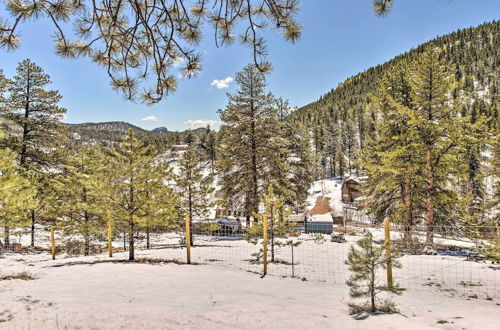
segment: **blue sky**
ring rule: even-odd
[[[466,27],[473,26],[500,18],[500,0],[397,0],[390,15],[383,18],[378,17],[371,11],[371,0],[302,0],[298,19],[304,27],[302,37],[295,45],[285,42],[278,31],[273,30],[266,33],[269,46],[269,59],[273,64],[274,70],[268,78],[269,89],[276,95],[288,99],[293,106],[301,106],[312,102],[347,78],[372,66],[385,62],[393,57],[435,37]],[[49,72],[53,82],[50,88],[59,90],[63,96],[62,105],[68,109],[68,117],[65,121],[71,123],[105,121],[126,121],[147,129],[164,126],[171,130],[181,130],[208,121],[218,121],[217,110],[226,106],[226,92],[233,92],[236,87],[234,82],[229,82],[226,88],[219,89],[211,82],[232,77],[252,60],[250,49],[238,45],[217,49],[213,43],[210,33],[206,33],[199,49],[203,56],[203,71],[196,78],[181,81],[176,93],[158,104],[151,106],[129,102],[123,99],[111,89],[106,72],[86,59],[63,59],[55,55],[52,39],[53,30],[47,21],[26,23],[22,28],[22,44],[18,50],[11,52],[0,50],[0,67],[7,76],[12,76],[18,62],[25,58],[29,58]],[[6,18],[4,5],[0,5],[0,17]],[[159,121],[141,120],[148,117],[154,117]]]

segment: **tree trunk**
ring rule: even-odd
[[[31,246],[34,247],[35,245],[35,214],[35,210],[31,210]]]
[[[90,238],[87,234],[86,237],[84,239],[84,256],[88,256],[90,253]]]
[[[258,212],[258,185],[257,166],[256,147],[255,138],[252,142],[252,176],[253,188],[252,186],[253,191],[252,202],[253,212],[256,213]],[[254,222],[257,222],[257,219],[254,215]],[[251,125],[254,126],[254,124]]]
[[[430,151],[427,151],[426,158],[426,170],[427,174],[426,191],[426,225],[427,229],[426,238],[426,244],[432,244],[433,242],[434,221],[433,216],[433,192],[434,188],[433,175],[433,168],[431,160],[431,155]]]
[[[10,230],[9,226],[6,225],[4,228],[4,246],[7,251],[10,247]]]
[[[127,250],[126,239],[126,230],[124,227],[123,236],[123,246],[125,252]]]
[[[146,228],[147,247],[148,250],[151,249],[150,240],[150,228],[148,225]]]
[[[85,230],[84,231],[85,236],[84,241],[84,255],[88,257],[90,250],[90,236],[89,223],[90,219],[89,214],[87,210],[85,210],[84,213]],[[84,187],[83,192],[84,196],[84,200],[85,202],[87,201],[86,194],[86,190]]]
[[[132,215],[131,214],[129,221],[129,260],[132,261],[135,259],[134,250],[134,220]]]
[[[405,209],[404,222],[404,242],[407,248],[412,246],[412,241],[413,219],[412,200],[410,184],[404,183],[402,186],[402,201]]]
[[[371,302],[371,312],[376,312],[375,295],[376,297],[375,290],[375,282],[376,284],[375,277],[376,273],[375,275],[376,270],[375,261],[373,260],[374,256],[373,247],[373,242],[371,242],[370,245],[370,256],[372,260],[370,267],[370,286],[369,286]]]
[[[194,246],[193,241],[192,221],[192,194],[191,187],[189,184],[188,191],[188,201],[189,215],[189,219],[190,243],[189,241],[190,246]]]
[[[29,71],[27,75],[26,96],[24,114],[24,119],[22,137],[21,147],[20,154],[20,165],[21,167],[25,167],[26,163],[27,151],[27,137],[29,132],[28,121],[29,116],[30,112],[30,90],[31,86],[30,81],[30,75]]]
[[[275,262],[274,244],[274,232],[273,219],[271,222],[271,241],[270,239],[271,247],[271,262]]]
[[[254,102],[251,100],[251,116],[252,120],[251,125],[251,135],[252,133],[251,142],[252,164],[252,185],[253,183],[252,192],[253,193],[252,200],[252,205],[253,209],[251,210],[254,214],[258,212],[258,181],[257,154],[256,131],[256,123]],[[251,94],[253,98],[253,83],[251,89]],[[254,222],[257,223],[258,221],[254,215]]]
[[[335,176],[334,162],[333,157],[330,157],[330,178]]]

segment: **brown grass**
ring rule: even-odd
[[[23,271],[18,273],[6,275],[0,275],[0,280],[22,280],[26,281],[29,280],[33,280],[36,278],[28,272],[27,271]]]
[[[391,314],[400,313],[393,302],[389,300],[382,300],[376,304],[376,309],[375,314]],[[348,303],[349,309],[349,315],[359,315],[365,313],[374,314],[371,309],[371,304],[367,303],[361,304],[352,303]]]
[[[92,263],[139,263],[160,264],[171,264],[184,265],[187,263],[177,260],[179,259],[173,259],[151,258],[136,258],[135,260],[131,261],[127,259],[123,259],[97,260]],[[198,265],[198,263],[193,263],[192,261],[191,265]]]

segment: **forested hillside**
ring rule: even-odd
[[[500,87],[500,22],[496,21],[471,28],[463,29],[435,39],[419,46],[385,63],[369,69],[348,79],[316,101],[297,110],[294,115],[297,120],[309,125],[313,133],[314,145],[322,170],[322,175],[326,177],[340,175],[350,171],[359,171],[355,161],[359,156],[359,150],[363,150],[369,137],[374,133],[376,120],[380,116],[372,101],[372,97],[385,73],[400,63],[413,60],[425,50],[438,49],[440,57],[449,63],[456,80],[453,92],[453,100],[466,97],[467,101],[460,102],[462,106],[473,108],[490,119],[487,123],[489,130],[498,126]]]
[[[207,128],[198,128],[193,130],[177,131],[170,131],[164,127],[159,127],[149,131],[129,123],[118,121],[112,122],[85,123],[77,124],[67,124],[70,133],[69,138],[69,144],[75,146],[81,145],[83,143],[88,143],[108,145],[115,142],[121,142],[127,134],[131,131],[139,138],[154,144],[161,150],[168,148],[174,144],[181,144],[199,141],[202,136],[207,135]]]

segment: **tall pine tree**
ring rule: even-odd
[[[175,177],[177,193],[180,199],[180,203],[183,213],[188,212],[190,224],[194,216],[206,217],[209,209],[212,205],[212,194],[214,190],[212,183],[212,177],[206,170],[208,166],[207,162],[203,161],[195,149],[191,146],[182,156],[179,162],[178,173]],[[194,241],[192,233],[192,226],[190,226],[191,230],[191,241],[188,243],[192,246]]]
[[[452,105],[451,95],[455,85],[454,77],[449,67],[436,50],[430,49],[420,54],[412,64],[412,75],[410,80],[411,96],[415,111],[411,111],[411,117],[409,124],[419,134],[416,143],[416,147],[425,159],[425,182],[424,186],[426,210],[425,216],[427,229],[426,241],[431,244],[433,240],[434,227],[437,222],[446,223],[450,218],[451,210],[455,209],[453,203],[457,199],[452,196],[456,193],[450,189],[452,175],[457,163],[457,151],[463,136],[457,110]]]
[[[109,183],[103,192],[108,202],[108,206],[117,221],[122,223],[128,232],[129,260],[135,260],[135,241],[137,230],[147,224],[147,219],[151,217],[163,219],[166,224],[172,223],[175,219],[176,214],[175,209],[176,199],[171,189],[165,183],[167,174],[163,165],[154,161],[155,149],[141,141],[130,131],[122,143],[107,150],[105,157],[102,161],[107,167],[101,172],[102,180]]]
[[[24,226],[26,222],[25,209],[37,206],[36,202],[33,198],[35,194],[35,191],[29,180],[22,175],[22,170],[17,163],[16,159],[17,155],[9,149],[3,148],[0,151],[0,224],[4,229],[4,247],[9,249],[10,241],[10,229]],[[0,136],[3,134],[0,130]]]
[[[407,62],[402,62],[386,73],[372,99],[373,107],[378,108],[380,113],[380,118],[375,124],[376,132],[368,142],[362,160],[368,179],[366,188],[372,199],[369,209],[376,217],[379,222],[389,215],[395,222],[402,223],[405,229],[405,243],[411,243],[411,233],[416,220],[422,210],[419,196],[421,193],[423,181],[422,177],[424,164],[422,157],[416,143],[419,138],[418,133],[409,125],[414,109],[409,81],[410,69]]]
[[[15,76],[6,83],[8,91],[1,115],[5,120],[6,137],[2,143],[17,153],[19,164],[24,170],[27,177],[36,182],[37,176],[36,172],[44,171],[43,167],[53,166],[59,162],[56,155],[66,133],[66,128],[60,121],[64,116],[66,110],[58,105],[62,97],[58,91],[45,89],[51,83],[49,75],[44,73],[43,69],[27,58],[18,65]],[[36,210],[25,210],[32,223],[32,245],[34,245],[34,222],[37,217]],[[38,191],[37,195],[41,199],[44,195],[44,191]]]
[[[271,147],[273,143],[273,133],[276,128],[276,120],[277,112],[275,106],[275,97],[270,93],[266,92],[266,84],[264,74],[254,65],[249,65],[236,75],[236,81],[239,87],[238,91],[234,94],[228,94],[229,102],[225,109],[219,111],[220,116],[223,126],[220,131],[221,137],[219,148],[220,157],[218,163],[218,167],[222,182],[221,190],[225,197],[228,208],[238,208],[243,206],[246,213],[246,224],[249,225],[250,216],[257,213],[260,199],[265,189],[270,167],[270,159],[275,150]]]
[[[91,239],[97,234],[105,231],[106,221],[102,211],[104,200],[102,187],[103,183],[98,175],[101,164],[99,164],[100,158],[97,153],[98,151],[90,147],[83,147],[67,160],[67,164],[63,168],[63,172],[56,176],[53,181],[54,192],[50,207],[59,220],[59,225],[64,231],[65,235],[79,235],[83,238],[84,244],[84,255],[89,255]]]

